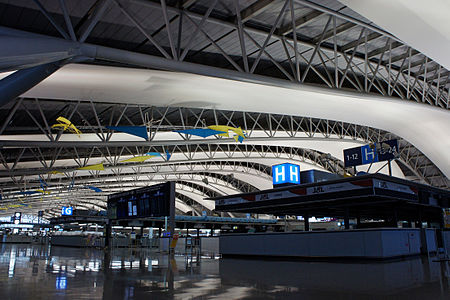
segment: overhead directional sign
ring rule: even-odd
[[[344,149],[344,163],[345,167],[349,167],[373,163],[390,160],[395,158],[398,153],[398,140],[388,140],[381,142],[348,149]]]
[[[355,148],[345,149],[344,152],[344,159],[345,167],[349,167],[353,166],[362,165],[362,160],[361,147],[357,147]]]
[[[372,144],[374,145],[365,145],[361,147],[362,164],[368,164],[378,162],[378,157],[376,149],[376,144]]]
[[[399,152],[398,141],[399,140],[389,140],[380,143],[378,149],[377,147],[378,157],[379,161],[385,161],[387,160],[394,159]]]
[[[67,207],[63,206],[61,211],[61,215],[68,215],[68,216],[73,214],[73,208],[71,207]]]
[[[281,164],[272,166],[272,170],[273,184],[274,186],[277,185],[289,183],[294,184],[300,184],[300,166],[295,164],[285,163],[286,164]]]

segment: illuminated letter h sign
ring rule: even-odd
[[[272,170],[273,184],[274,186],[282,184],[299,184],[300,182],[300,166],[298,165],[286,163],[284,164],[276,165],[272,166]]]

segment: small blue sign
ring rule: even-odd
[[[378,162],[378,155],[376,149],[376,144],[372,144],[374,145],[365,145],[361,147],[362,160],[362,164],[369,164],[373,163]]]
[[[67,287],[67,280],[66,276],[60,276],[56,277],[56,289],[59,290],[65,290]]]
[[[286,164],[281,164],[272,166],[273,185],[286,184],[284,183],[300,184],[300,166],[295,164],[285,163]]]
[[[60,214],[65,215],[72,215],[73,213],[73,208],[71,207],[62,207],[62,213]]]

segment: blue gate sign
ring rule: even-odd
[[[344,166],[349,167],[391,160],[398,156],[399,149],[398,145],[398,141],[394,139],[395,140],[389,140],[376,143],[348,149],[344,149]]]
[[[65,215],[72,215],[73,213],[73,208],[71,207],[67,207],[63,206],[62,209],[62,213],[60,214]]]
[[[348,167],[362,165],[361,147],[355,147],[357,148],[345,149],[344,152],[344,163],[345,167]]]
[[[378,162],[378,155],[376,149],[376,144],[372,144],[374,145],[365,145],[361,147],[362,163],[363,164],[369,164],[373,163]]]
[[[273,185],[286,184],[284,183],[300,184],[300,166],[295,164],[285,163],[286,164],[281,164],[272,166]]]

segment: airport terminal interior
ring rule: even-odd
[[[363,299],[450,299],[450,1],[437,0],[0,0],[0,299]]]

